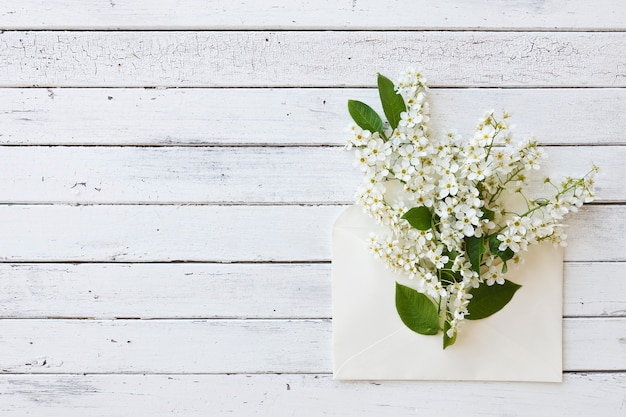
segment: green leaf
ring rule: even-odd
[[[459,254],[457,251],[443,251],[443,255],[448,257],[448,261],[441,270],[442,279],[444,275],[452,279],[457,282],[459,282],[463,279],[459,271],[451,271],[455,260]]]
[[[502,260],[503,264],[502,273],[506,273],[508,269],[507,265],[507,261],[513,258],[515,254],[509,247],[503,251],[499,250],[499,246],[501,243],[501,241],[497,239],[497,232],[488,237],[488,243],[490,251],[493,255],[498,256]]]
[[[379,115],[368,105],[359,101],[349,100],[348,103],[348,109],[351,116],[356,124],[363,129],[372,132],[376,132],[383,133],[383,122]]]
[[[446,267],[451,267],[453,264],[455,259],[458,257],[459,253],[456,251],[447,251],[447,250],[442,253],[446,256],[448,256],[449,260],[447,264],[446,263]]]
[[[480,268],[482,260],[482,256],[485,252],[485,248],[484,243],[482,237],[465,237],[466,251],[468,255],[470,262],[472,266],[472,270],[480,274]]]
[[[481,210],[483,213],[482,218],[485,219],[492,221],[494,220],[495,216],[495,211],[485,208],[487,207],[482,207]]]
[[[378,85],[379,95],[385,115],[391,127],[395,129],[401,119],[400,114],[406,111],[406,106],[401,95],[396,92],[393,82],[379,73],[378,76]]]
[[[505,262],[511,259],[515,256],[515,253],[509,248],[503,251],[499,250],[499,246],[502,242],[497,239],[497,232],[488,237],[489,246],[490,252],[494,255],[499,257]]]
[[[509,303],[515,293],[521,286],[505,279],[505,283],[502,285],[495,284],[491,286],[482,283],[478,288],[471,289],[470,293],[472,297],[467,307],[469,314],[465,317],[470,320],[476,320],[485,318],[501,310],[505,305]]]
[[[457,338],[457,333],[455,332],[452,337],[447,336],[447,332],[451,327],[448,321],[447,320],[444,322],[443,349],[445,349],[455,343]]]
[[[410,329],[417,333],[427,335],[436,335],[439,331],[439,317],[436,304],[426,296],[409,287],[396,283],[396,309],[403,323]]]
[[[441,269],[440,272],[440,280],[447,285],[452,284],[456,282],[461,282],[463,279],[461,273],[458,271],[452,271],[449,269]]]
[[[505,262],[511,259],[515,256],[515,252],[509,248],[508,248],[504,251],[499,251],[498,256],[503,260],[501,261]]]
[[[431,212],[427,207],[423,206],[420,206],[409,209],[402,217],[402,218],[407,220],[411,226],[419,230],[427,230],[431,228],[432,224],[432,216]]]
[[[497,256],[498,252],[500,252],[499,250],[499,246],[501,242],[501,241],[497,239],[497,233],[488,236],[488,243],[490,251],[492,254]]]

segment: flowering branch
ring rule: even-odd
[[[525,189],[528,184],[527,172],[538,170],[544,154],[534,137],[513,145],[507,112],[498,118],[490,111],[480,120],[472,138],[464,142],[459,134],[436,135],[430,128],[426,81],[418,71],[408,70],[401,75],[396,85],[384,76],[378,74],[378,89],[387,123],[366,103],[350,100],[347,107],[354,121],[346,148],[355,148],[356,164],[364,174],[367,185],[357,193],[358,203],[388,232],[372,236],[370,246],[375,256],[383,260],[389,269],[406,275],[415,281],[414,289],[397,284],[396,305],[400,317],[407,326],[418,333],[435,334],[443,329],[445,348],[455,343],[460,324],[466,319],[482,319],[502,309],[511,299],[520,286],[505,279],[508,262],[520,263],[528,246],[547,240],[556,245],[565,245],[562,219],[566,214],[576,211],[583,203],[592,201],[595,167],[581,178],[567,178],[558,186],[546,179],[556,190],[550,198],[527,200]],[[504,201],[518,194],[526,201],[526,210],[521,214],[508,211]]]

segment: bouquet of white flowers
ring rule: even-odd
[[[368,105],[351,99],[348,103],[349,112],[354,121],[347,147],[355,149],[356,163],[365,174],[366,186],[358,192],[358,204],[385,229],[385,234],[371,235],[371,250],[390,269],[407,275],[416,282],[413,288],[396,283],[396,308],[403,323],[416,333],[433,335],[443,329],[443,348],[454,344],[463,319],[475,320],[487,317],[502,309],[512,298],[520,286],[505,279],[509,262],[520,263],[527,246],[545,241],[564,246],[566,237],[562,221],[565,215],[578,209],[582,204],[593,200],[593,176],[599,169],[595,166],[582,178],[567,178],[557,184],[547,177],[544,182],[555,189],[549,197],[532,198],[528,190],[528,172],[537,170],[544,155],[534,137],[513,144],[507,112],[500,115],[488,111],[480,121],[472,138],[464,142],[457,133],[438,134],[429,130],[429,108],[426,82],[420,73],[411,69],[401,74],[396,87],[387,77],[378,74],[378,88],[387,123]],[[514,198],[522,199],[524,208],[512,208],[504,203]]]

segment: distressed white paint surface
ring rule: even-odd
[[[346,137],[348,99],[357,99],[368,103],[382,113],[376,89],[331,88],[177,89],[24,88],[0,88],[0,144],[135,145],[237,145],[241,144],[276,145],[344,145]],[[454,128],[467,136],[474,130],[478,119],[487,110],[510,111],[518,135],[535,134],[542,144],[626,144],[626,131],[622,128],[626,109],[626,89],[491,89],[439,89],[430,90],[431,125],[435,131],[445,131]],[[375,86],[375,74],[367,74],[368,85]],[[395,77],[395,72],[386,74]]]
[[[218,262],[259,261],[283,262],[298,261],[326,261],[330,259],[332,225],[345,206],[292,206],[288,205],[232,206],[195,205],[185,206],[157,205],[74,206],[54,205],[0,205],[0,226],[3,236],[0,246],[1,260],[10,262],[83,261],[153,262],[164,261],[214,261]],[[566,261],[626,261],[626,254],[623,249],[626,233],[626,205],[596,205],[585,207],[568,222],[569,245],[564,253]]]
[[[192,264],[186,263],[166,264],[0,264],[0,275],[5,283],[0,294],[0,317],[20,318],[71,317],[114,318],[331,318],[330,264]],[[587,301],[592,298],[576,292]],[[575,294],[571,301],[580,302]]]
[[[579,29],[616,30],[626,28],[626,7],[621,3],[609,0],[590,2],[583,0],[571,0],[565,3],[554,0],[489,1],[485,0],[434,2],[427,0],[401,1],[349,0],[319,0],[314,2],[305,0],[237,1],[219,0],[210,2],[199,0],[180,0],[175,3],[162,0],[114,0],[108,1],[52,0],[5,0],[0,7],[0,29],[165,29],[348,29],[454,29],[496,29],[557,30]]]
[[[0,317],[6,318],[130,318],[331,318],[330,264],[191,264],[187,263],[127,264],[45,264],[0,264],[0,274],[3,284],[0,294]],[[569,317],[598,317],[603,316],[626,317],[626,264],[619,262],[567,262],[564,266],[565,285],[564,292],[564,316]]]
[[[590,315],[609,316],[613,315],[620,316],[626,315],[626,271],[623,264],[611,262],[595,263],[577,263],[573,262],[565,264],[564,270],[566,282],[564,286],[564,315]],[[597,285],[601,282],[606,283]]]
[[[186,87],[268,87],[371,86],[375,72],[394,74],[410,65],[419,65],[428,77],[431,86],[481,87],[561,87],[565,86],[600,87],[626,87],[626,37],[620,32],[581,33],[577,32],[366,32],[305,31],[253,32],[244,31],[172,32],[55,32],[45,31],[23,32],[0,32],[0,49],[6,52],[0,56],[0,86],[17,87],[92,87],[99,86],[132,87],[163,86]]]
[[[82,417],[86,415],[97,417],[127,417],[130,410],[138,410],[147,415],[161,417],[176,415],[195,416],[223,416],[227,415],[316,417],[322,415],[375,417],[388,416],[454,415],[496,417],[506,416],[515,417],[539,416],[544,417],[588,417],[590,412],[603,417],[623,417],[626,373],[567,373],[562,384],[545,383],[427,382],[347,382],[333,381],[330,375],[0,375],[0,389],[12,402],[0,402],[0,410],[8,417],[36,416],[41,417]]]
[[[0,243],[1,260],[16,261],[192,261],[263,261],[326,260],[330,258],[331,228],[337,216],[343,210],[343,206],[317,206],[311,207],[283,206],[99,206],[25,205],[21,206],[0,206],[0,225],[4,237]]]
[[[477,416],[622,416],[626,407],[626,280],[624,276],[626,219],[623,168],[626,122],[626,5],[610,0],[422,1],[325,0],[211,1],[147,1],[6,0],[0,6],[0,38],[0,100],[0,145],[0,171],[0,370],[0,415],[5,416],[247,415],[348,416],[458,415]],[[335,146],[344,143],[348,97],[376,104],[375,72],[392,76],[409,64],[421,66],[430,80],[434,126],[469,132],[484,109],[506,109],[513,112],[518,134],[533,133],[550,148],[552,171],[579,172],[592,160],[602,166],[598,205],[586,208],[571,223],[565,267],[565,367],[564,384],[435,383],[431,382],[337,383],[330,378],[330,232],[333,221],[351,198],[360,175],[351,165],[351,155]]]
[[[0,348],[3,353],[1,371],[17,373],[304,373],[330,373],[332,368],[331,339],[331,320],[115,320],[29,320],[26,327],[23,320],[4,319],[0,321]],[[626,366],[626,318],[566,318],[563,323],[564,339],[564,371],[604,371],[623,370]]]
[[[353,166],[354,154],[337,147],[328,148],[306,147],[289,148],[283,147],[158,147],[154,148],[132,147],[0,147],[0,201],[19,203],[25,202],[140,203],[338,203],[352,204],[357,188],[363,185],[363,174]],[[584,176],[594,163],[602,167],[602,173],[597,179],[598,202],[626,202],[626,174],[622,161],[626,159],[626,147],[614,146],[592,146],[587,147],[550,147],[545,150],[549,155],[540,174],[533,176],[532,196],[548,196],[554,194],[554,188],[544,186],[543,180],[547,176],[559,181],[569,175]]]

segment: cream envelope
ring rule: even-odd
[[[395,281],[410,286],[415,285],[408,278],[387,270],[381,261],[373,257],[368,248],[368,239],[371,232],[379,229],[360,206],[352,206],[342,213],[334,226],[332,259],[334,378],[342,380],[444,380],[543,381],[562,382],[562,312],[563,252],[549,244],[532,247],[525,255],[525,263],[518,269],[514,266],[509,267],[507,279],[522,285],[509,304],[493,316],[480,320],[464,322],[455,344],[442,350],[442,332],[434,336],[420,335],[405,327],[395,309]]]

